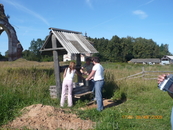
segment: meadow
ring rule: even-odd
[[[113,100],[117,105],[110,107],[105,108],[102,112],[98,112],[95,108],[93,109],[83,110],[77,109],[84,106],[90,101],[86,99],[76,101],[74,107],[71,108],[72,112],[73,112],[83,119],[89,119],[96,122],[95,130],[171,130],[170,119],[171,110],[173,105],[171,97],[167,93],[162,91],[158,89],[156,80],[145,80],[142,78],[127,79],[119,80],[125,77],[141,72],[143,67],[148,71],[172,71],[172,65],[167,65],[163,66],[159,65],[139,65],[124,63],[113,63],[101,62],[105,69],[105,84],[104,88],[103,93],[104,98]],[[49,86],[55,85],[54,66],[53,62],[39,62],[27,61],[23,59],[20,59],[12,62],[0,62],[0,105],[1,103],[0,112],[0,126],[7,124],[7,123],[20,115],[20,110],[25,107],[34,104],[39,104],[50,105],[55,107],[59,107],[59,99],[50,99]],[[69,63],[60,63],[62,65]]]

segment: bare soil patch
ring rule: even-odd
[[[71,113],[67,113],[68,111],[67,109],[66,111],[61,108],[53,108],[55,107],[39,104],[35,104],[37,105],[32,105],[23,109],[22,110],[23,114],[19,117],[14,120],[10,123],[5,126],[3,126],[3,128],[12,129],[21,129],[21,130],[26,128],[34,130],[55,130],[59,128],[59,129],[64,130],[62,129],[68,130],[72,129],[74,130],[78,130],[80,129],[85,130],[92,129],[94,124],[95,123],[90,120],[83,120],[77,117],[77,115]]]
[[[70,129],[77,130],[84,130],[93,129],[95,125],[95,122],[93,122],[90,120],[84,120],[80,119],[77,115],[70,113],[70,109],[58,108],[53,107],[51,106],[39,104],[35,104],[24,108],[21,110],[23,114],[22,115],[3,127],[5,129],[11,130],[11,129],[15,130],[17,129],[24,130],[22,129],[41,130],[72,130]],[[111,100],[104,100],[104,104],[105,108],[108,107],[110,107],[118,105],[116,102],[112,102]],[[83,110],[95,108],[96,110],[97,105],[92,102],[85,107],[79,109],[81,109]]]

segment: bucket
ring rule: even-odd
[[[89,86],[89,80],[85,80],[85,86]]]

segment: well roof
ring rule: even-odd
[[[83,54],[94,53],[98,53],[98,52],[88,40],[83,36],[81,32],[74,31],[62,29],[54,28],[48,28],[51,30],[50,33],[50,34],[46,39],[44,44],[40,50],[41,51],[45,51],[58,50],[62,51],[66,50],[66,52],[73,54]],[[57,48],[52,48],[52,42],[51,38],[53,34],[56,38],[58,42],[57,43]]]

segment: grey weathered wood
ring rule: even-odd
[[[79,87],[73,88],[73,93],[76,94],[80,94],[86,92],[90,90],[90,87],[86,86],[81,86],[83,87]]]
[[[79,87],[73,88],[73,97],[76,98],[81,98],[81,96],[85,96],[86,95],[91,94],[94,92],[90,91],[90,87],[86,86],[81,86]],[[49,87],[50,93],[51,98],[57,98],[57,87],[54,85]],[[68,95],[67,93],[66,97]]]
[[[81,65],[81,55],[80,54],[76,54],[76,64],[78,73],[82,75],[80,71]],[[78,75],[77,80],[78,82],[82,82],[82,78],[79,76]]]
[[[53,48],[41,50],[39,51],[49,51],[60,50],[64,50],[66,48],[62,47],[59,47],[61,48]]]
[[[88,92],[84,92],[79,94],[74,94],[74,97],[77,98],[81,98],[81,96],[85,96],[86,95],[94,93],[91,91],[86,91]]]
[[[158,76],[159,75],[153,75],[154,72],[154,74],[157,73],[163,73],[161,74],[166,73],[173,73],[173,71],[145,71],[143,66],[142,71],[143,72],[140,72],[136,74],[135,74],[125,77],[119,79],[115,79],[118,81],[119,80],[131,79],[138,78],[143,78],[145,80],[156,80]],[[146,76],[150,76],[150,78],[146,78]],[[152,78],[153,77],[155,78]]]
[[[81,59],[80,55],[83,54],[94,53],[98,53],[98,52],[86,39],[86,38],[81,35],[83,33],[79,32],[73,31],[61,29],[55,28],[48,28],[51,30],[50,34],[45,41],[44,45],[41,47],[40,51],[51,51],[53,52],[54,66],[55,75],[56,87],[56,92],[55,90],[51,90],[51,92],[54,98],[55,98],[56,94],[58,98],[60,97],[61,93],[61,87],[60,72],[62,72],[65,68],[67,66],[63,66],[61,67],[59,66],[59,62],[58,55],[63,54],[61,53],[67,52],[72,54],[76,54],[76,69],[80,74],[81,63]],[[82,82],[82,79],[79,75],[77,81],[78,82]],[[75,37],[73,39],[71,42],[69,38],[69,37]],[[84,93],[86,88],[82,88],[84,89],[80,92]],[[85,48],[82,44],[81,46],[81,41],[85,46]],[[50,48],[51,46],[52,43],[52,48]],[[70,36],[70,32],[72,35]],[[75,42],[73,40],[76,39]],[[67,33],[63,33],[66,32],[68,32]],[[74,90],[77,91],[77,89]],[[68,33],[68,35],[66,34]],[[87,89],[86,91],[88,91]]]
[[[60,98],[61,94],[61,84],[60,73],[60,69],[58,55],[58,51],[56,50],[53,51],[54,66],[55,77],[56,85],[57,94],[57,98]],[[52,42],[52,46],[54,48],[52,49],[57,48],[57,41],[55,36],[53,34],[52,36],[52,40],[51,38]]]

